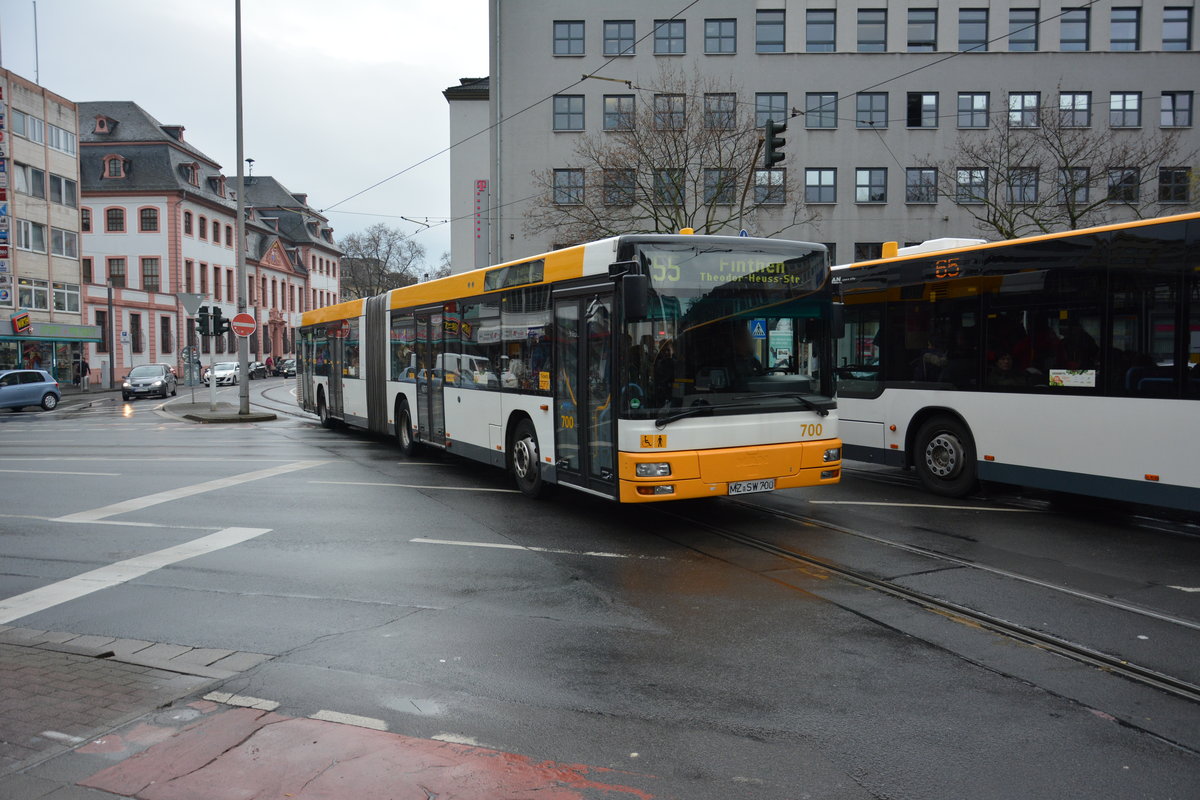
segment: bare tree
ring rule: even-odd
[[[1084,227],[1119,220],[1171,214],[1179,205],[1163,205],[1160,169],[1182,171],[1185,184],[1191,173],[1190,165],[1196,160],[1197,151],[1182,153],[1179,131],[1161,129],[1153,135],[1140,128],[1125,129],[1107,124],[1092,126],[1091,109],[1071,107],[1065,98],[1059,106],[1048,105],[993,114],[990,127],[982,131],[962,130],[956,148],[943,160],[926,159],[924,166],[937,169],[938,192],[956,202],[975,218],[978,231],[1006,238]]]
[[[604,131],[580,135],[570,167],[559,169],[550,168],[533,172],[533,183],[543,196],[526,211],[525,228],[531,234],[550,234],[556,244],[574,243],[630,232],[674,233],[689,227],[700,233],[731,233],[745,226],[762,227],[770,219],[782,219],[775,231],[759,233],[769,236],[815,217],[805,214],[782,179],[783,170],[761,170],[760,157],[762,139],[753,108],[736,102],[739,94],[735,85],[698,77],[684,78],[664,70],[655,89],[644,89],[604,111]],[[786,110],[775,121],[786,122]]]
[[[407,236],[400,230],[378,222],[359,233],[349,234],[338,242],[343,251],[341,285],[343,297],[350,298],[370,297],[388,290],[418,282],[426,254],[424,247]]]

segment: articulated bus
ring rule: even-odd
[[[885,258],[834,268],[834,281],[844,305],[845,328],[835,347],[840,426],[846,458],[913,468],[926,489],[948,497],[969,494],[979,479],[1200,511],[1200,214],[1186,214],[1013,240],[946,247],[938,241],[897,250]]]
[[[406,455],[427,446],[510,470],[521,491],[534,497],[553,484],[628,503],[731,495],[837,483],[841,474],[832,375],[817,366],[831,363],[840,307],[833,304],[828,255],[823,245],[755,238],[685,234],[623,235],[305,312],[299,334],[299,402],[327,425],[343,423],[395,438]]]

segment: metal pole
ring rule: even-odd
[[[236,229],[237,277],[238,285],[237,308],[239,313],[245,312],[248,287],[245,258],[244,221],[245,202],[244,198],[245,184],[243,130],[241,17],[241,0],[235,0],[235,73],[237,186],[236,207]],[[249,414],[249,392],[248,337],[237,336],[238,346],[239,371],[242,378],[239,382],[239,414]]]
[[[115,321],[113,299],[113,288],[110,282],[107,285],[107,308],[109,332],[109,353],[108,386],[109,390],[115,388],[115,365],[116,353],[115,330]]]

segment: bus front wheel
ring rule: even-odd
[[[321,393],[318,398],[318,415],[322,428],[333,428],[333,422],[328,409],[324,394]]]
[[[541,476],[539,462],[539,446],[533,423],[527,419],[523,419],[518,423],[511,441],[509,456],[510,469],[517,487],[525,494],[535,498],[540,496],[547,490],[547,485]]]
[[[974,490],[977,484],[977,471],[975,447],[969,432],[962,423],[948,417],[937,417],[927,421],[918,429],[915,440],[914,462],[919,479],[925,489],[935,494],[948,497],[962,497]]]
[[[407,405],[402,405],[396,416],[396,435],[398,444],[403,454],[407,457],[411,457],[417,454],[419,446],[414,438],[411,421],[411,416]]]

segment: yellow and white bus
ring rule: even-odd
[[[929,491],[959,497],[971,491],[979,479],[1200,511],[1200,215],[1195,213],[989,243],[932,242],[898,250],[891,257],[834,268],[834,279],[845,310],[844,334],[836,345],[839,407],[846,458],[912,468]]]
[[[823,245],[758,238],[662,234],[619,236],[304,312],[298,339],[299,402],[327,425],[343,423],[395,438],[407,455],[428,446],[510,470],[519,489],[535,497],[551,484],[629,503],[708,497],[837,483],[841,459],[831,375],[816,366],[829,363],[840,318],[832,301],[828,255]]]

